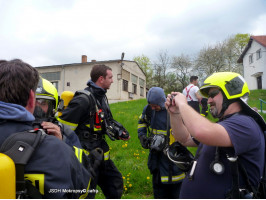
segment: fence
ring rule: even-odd
[[[261,99],[259,99],[260,103],[260,108],[262,113],[263,111],[262,107],[263,103],[266,104],[266,102]]]

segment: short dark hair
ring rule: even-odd
[[[15,60],[8,61],[4,60],[0,60],[0,101],[2,101],[8,103],[12,103],[20,105],[24,107],[26,107],[29,98],[30,92],[31,89],[35,94],[39,79],[39,74],[37,70],[35,68],[19,59],[13,59]]]
[[[190,78],[190,82],[194,82],[193,81],[198,79],[198,76],[191,76]]]
[[[90,74],[91,78],[92,81],[95,82],[97,81],[100,76],[103,76],[105,78],[107,74],[107,70],[111,70],[111,71],[113,70],[109,67],[105,65],[94,65],[92,69]]]

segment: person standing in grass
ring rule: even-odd
[[[142,147],[146,149],[150,149],[150,152],[148,160],[148,167],[152,175],[152,179],[153,187],[154,198],[158,199],[166,199],[179,198],[179,194],[182,181],[185,176],[183,172],[173,163],[170,161],[163,151],[168,144],[161,141],[170,141],[174,140],[172,135],[167,135],[167,111],[165,108],[164,104],[166,100],[163,88],[156,87],[152,87],[149,91],[147,97],[148,105],[145,106],[141,115],[138,122],[138,137],[141,143]]]
[[[201,102],[202,97],[198,94],[199,89],[198,86],[198,77],[196,76],[191,76],[190,79],[190,84],[186,87],[184,88],[183,93],[186,97],[188,104],[193,108],[199,113],[200,113],[200,109],[199,102]]]
[[[265,181],[261,178],[263,174],[265,155],[265,140],[263,131],[266,131],[266,125],[264,120],[259,114],[246,104],[247,98],[250,93],[247,83],[240,74],[229,72],[217,72],[208,77],[204,82],[204,85],[199,89],[203,97],[207,98],[210,105],[210,112],[213,117],[220,120],[216,123],[212,122],[199,114],[189,106],[184,95],[178,92],[173,92],[169,94],[165,105],[170,114],[171,121],[171,125],[175,139],[185,146],[198,146],[193,165],[183,182],[180,193],[180,198],[197,199],[219,199],[228,198],[232,199],[245,198],[258,198],[258,186],[260,182],[265,184]],[[171,98],[175,95],[174,99]]]

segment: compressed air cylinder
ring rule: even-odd
[[[61,110],[58,110],[58,116],[61,116],[62,115],[62,111],[63,110],[67,107],[70,101],[73,99],[74,93],[70,91],[66,91],[62,92],[60,99],[61,102],[59,103],[62,104],[63,102],[63,106],[61,105],[59,105],[59,107],[63,107],[62,109],[62,110]]]
[[[0,199],[15,199],[16,197],[16,178],[15,165],[12,159],[6,155],[1,153],[0,154],[0,181]]]

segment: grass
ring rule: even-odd
[[[111,158],[114,162],[116,166],[122,174],[124,181],[124,191],[122,197],[124,199],[153,199],[152,181],[152,177],[148,169],[147,164],[149,150],[143,149],[138,139],[137,127],[138,123],[138,119],[144,107],[147,103],[146,99],[141,99],[139,100],[135,100],[111,104],[110,107],[113,114],[114,119],[120,122],[129,131],[131,139],[127,141],[117,140],[119,141],[111,141],[107,136],[107,141],[110,147],[110,152]],[[266,101],[266,90],[255,90],[250,92],[251,94],[248,103],[251,107],[257,107],[259,110],[259,99]],[[96,199],[104,199],[105,197],[98,186],[99,193],[96,195]],[[188,148],[194,155],[197,148]],[[216,121],[209,113],[208,119],[212,121]],[[266,114],[262,114],[265,120],[266,118]],[[266,110],[266,106],[264,103],[264,110]]]

